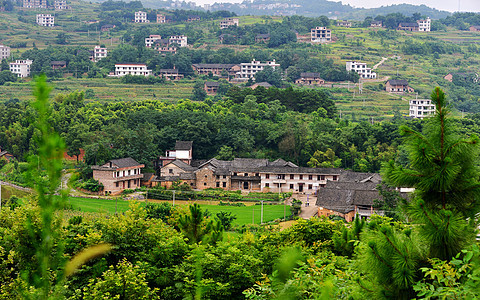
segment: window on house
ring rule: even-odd
[[[234,172],[234,176],[237,176],[237,174],[238,173]]]
[[[209,176],[205,175],[203,176],[206,178]]]
[[[222,186],[225,188],[227,185],[227,183],[225,182],[223,182]]]
[[[244,176],[248,176],[248,173],[244,173]]]
[[[116,182],[115,185],[117,187],[119,187],[119,182]]]
[[[259,173],[254,173],[256,174],[254,175],[258,177],[259,175]]]
[[[203,185],[206,186],[207,184],[205,181]]]
[[[269,174],[266,174],[265,177],[267,179],[269,179]]]
[[[223,175],[223,179],[226,179],[226,175]]]
[[[321,175],[320,178],[321,180],[325,180],[325,175]]]
[[[313,186],[312,184],[309,184],[308,187],[309,190],[312,190]]]
[[[269,183],[265,183],[265,187],[269,187]]]
[[[313,178],[312,174],[311,176],[310,174],[308,177],[309,180],[312,180]]]
[[[299,179],[302,180],[303,179],[303,175],[299,175]]]
[[[294,184],[290,184],[290,189],[294,189]]]
[[[218,179],[220,179],[220,176],[218,175],[215,177]]]
[[[317,175],[317,180],[321,180],[320,177],[320,175]]]
[[[333,180],[336,181],[338,176],[337,175],[333,175]]]
[[[131,170],[128,170],[128,175],[131,175]]]
[[[220,187],[220,182],[216,182],[216,186],[217,188]]]
[[[294,179],[294,174],[290,174],[290,179]]]
[[[169,169],[168,172],[169,170],[169,174],[173,174],[173,169]]]

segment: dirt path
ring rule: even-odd
[[[15,184],[3,181],[0,180],[0,185],[10,186],[16,189],[21,190],[27,192],[33,192],[35,191],[30,188],[28,188],[16,185]]]

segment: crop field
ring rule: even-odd
[[[96,199],[71,197],[66,201],[74,210],[77,209],[83,212],[116,213],[127,211],[132,201],[109,199]],[[255,205],[238,207],[234,206],[224,206],[205,204],[209,201],[198,201],[203,210],[207,210],[213,215],[221,211],[230,212],[238,218],[232,223],[237,225],[252,224],[254,219],[255,224],[260,224],[261,212],[261,205]],[[277,219],[282,219],[284,216],[284,208],[288,218],[290,214],[289,206],[285,207],[282,205],[264,205],[264,212],[263,221],[268,222]],[[188,205],[187,202],[179,202],[177,200],[175,205]],[[140,206],[144,207],[147,202],[140,202]]]

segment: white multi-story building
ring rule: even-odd
[[[23,0],[23,7],[25,8],[42,9],[46,9],[47,7],[47,0]]]
[[[139,11],[135,12],[135,23],[149,23],[149,20],[147,18],[147,13],[142,11]]]
[[[431,30],[431,20],[428,16],[427,19],[419,20],[417,20],[418,25],[418,29],[420,32],[422,31],[426,32],[430,32]]]
[[[153,44],[158,40],[161,40],[161,35],[150,35],[149,37],[145,38],[145,46],[149,48],[152,48]]]
[[[65,10],[69,9],[69,5],[68,7],[66,0],[55,0],[54,3],[55,10]]]
[[[53,27],[54,25],[54,16],[53,16],[50,14],[37,14],[36,17],[36,23],[41,26],[49,27]]]
[[[94,61],[97,62],[103,58],[107,57],[107,52],[108,54],[107,48],[103,48],[103,47],[97,45],[94,49]]]
[[[281,66],[274,61],[276,60],[270,61],[268,61],[263,63],[259,61],[253,60],[252,62],[248,63],[241,63],[240,66],[240,71],[236,73],[236,77],[242,79],[246,80],[250,79],[250,78],[254,80],[255,78],[254,77],[257,72],[264,70],[265,67],[268,66],[272,67],[274,70],[276,67],[280,67]]]
[[[331,42],[331,30],[326,28],[327,27],[316,27],[311,29],[311,42],[320,43]]]
[[[409,115],[411,117],[418,118],[422,118],[426,117],[431,116],[435,113],[435,106],[430,99],[416,99],[414,100],[410,100],[409,102],[410,106]]]
[[[30,75],[31,65],[34,61],[26,59],[28,60],[16,60],[16,61],[9,64],[10,67],[10,71],[15,74],[19,77],[27,77]]]
[[[0,60],[6,59],[6,58],[10,57],[10,47],[6,46],[0,44]]]
[[[239,19],[237,18],[225,18],[225,19],[220,21],[220,28],[223,29],[228,28],[230,26],[238,26],[239,24]]]
[[[148,70],[146,64],[140,63],[125,63],[121,64],[115,64],[115,72],[114,76],[121,77],[127,75],[148,76],[152,75],[152,70]]]
[[[372,71],[372,69],[367,67],[366,63],[357,62],[353,61],[347,61],[346,64],[346,70],[349,71],[353,71],[357,72],[360,76],[360,78],[369,79],[374,79],[378,76],[377,75],[376,73]]]
[[[181,47],[186,47],[187,45],[187,37],[183,35],[179,35],[181,36],[170,36],[169,40],[169,44],[178,44],[180,48]]]
[[[156,24],[157,23],[166,23],[166,16],[163,14],[157,14]]]

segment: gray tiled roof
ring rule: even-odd
[[[399,27],[419,27],[418,23],[399,23]]]
[[[199,64],[193,64],[192,66],[196,67],[197,68],[212,68],[225,69],[229,69],[236,65],[237,64],[209,64],[201,63]]]
[[[111,162],[113,166],[115,166],[118,168],[123,168],[137,166],[141,165],[141,164],[137,162],[137,161],[130,157],[127,158],[115,159],[109,161],[105,164],[102,166],[107,166],[107,168],[110,162]]]
[[[205,84],[207,86],[215,87],[219,87],[220,86],[220,82],[206,81]]]
[[[164,166],[165,167],[169,165],[170,164],[172,164],[176,166],[185,171],[189,172],[193,172],[196,168],[193,167],[182,161],[178,159],[177,159],[173,161]]]
[[[192,149],[193,143],[193,141],[176,141],[175,146],[175,150],[188,150]]]
[[[300,78],[319,78],[321,77],[320,73],[310,72],[303,72],[301,73],[300,74]]]
[[[390,80],[386,82],[389,83],[394,86],[406,86],[408,85],[408,81],[406,80]]]

